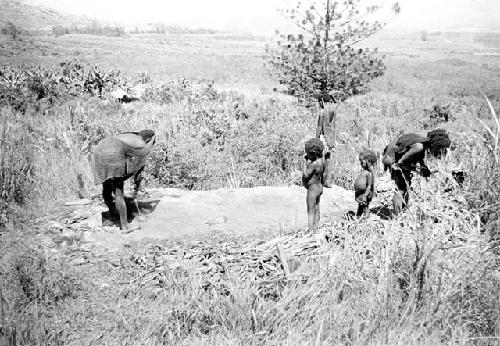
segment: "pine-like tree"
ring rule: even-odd
[[[400,8],[397,2],[392,5],[390,17],[385,21],[373,20],[374,14],[382,7],[378,5],[372,5],[360,11],[362,0],[334,1],[330,0],[297,1],[296,7],[280,10],[280,13],[295,24],[302,32],[298,34],[281,34],[277,31],[279,38],[275,47],[267,47],[267,63],[270,73],[276,76],[285,88],[285,92],[296,97],[306,104],[310,105],[312,101],[329,102],[342,102],[351,96],[366,92],[368,82],[384,73],[385,67],[382,58],[376,55],[376,50],[364,49],[353,47],[360,41],[372,35],[384,27],[393,15],[399,13]],[[324,98],[327,93],[332,98]]]

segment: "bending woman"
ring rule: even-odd
[[[105,138],[95,147],[93,158],[93,165],[95,180],[96,184],[103,184],[103,189],[102,196],[111,216],[115,218],[119,217],[121,229],[131,231],[127,216],[127,210],[124,195],[124,182],[131,177],[134,176],[134,191],[133,198],[136,198],[139,190],[142,179],[142,174],[146,161],[155,141],[155,133],[151,130],[143,130],[139,132],[128,132]]]

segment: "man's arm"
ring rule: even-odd
[[[414,143],[410,148],[399,160],[397,163],[399,166],[403,166],[408,163],[409,164],[411,164],[411,158],[418,154],[423,152],[424,148],[423,144],[421,143]]]

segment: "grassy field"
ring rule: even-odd
[[[273,38],[220,34],[208,35],[130,35],[126,37],[106,37],[86,35],[65,35],[57,38],[49,36],[26,37],[17,43],[0,36],[0,64],[33,64],[52,65],[67,59],[75,59],[88,64],[119,69],[124,72],[132,74],[142,71],[164,78],[184,77],[194,79],[214,80],[217,86],[224,88],[239,89],[270,93],[275,83],[268,76],[263,66],[264,44],[273,42]],[[404,33],[398,34],[381,32],[374,37],[361,43],[360,47],[378,47],[380,52],[386,56],[388,69],[385,76],[374,82],[374,88],[391,93],[392,86],[399,94],[401,84],[408,88],[410,92],[427,90],[438,95],[444,94],[453,89],[481,92],[490,92],[489,88],[494,85],[495,72],[499,67],[499,55],[484,55],[480,54],[498,52],[500,44],[496,35],[452,34],[429,35],[426,41],[421,40],[418,33]],[[427,89],[431,84],[437,89]]]
[[[77,199],[79,174],[91,194],[101,193],[92,183],[89,160],[93,146],[108,133],[154,127],[159,139],[147,167],[145,187],[171,186],[192,189],[300,184],[300,164],[304,141],[313,135],[317,110],[300,107],[291,98],[271,92],[276,85],[267,75],[261,60],[267,39],[229,35],[136,35],[114,38],[78,35],[23,37],[20,42],[0,38],[0,64],[54,65],[71,58],[86,64],[118,69],[131,76],[142,70],[161,80],[185,78],[214,81],[215,93],[202,87],[200,92],[174,84],[174,92],[193,93],[197,97],[180,97],[167,102],[142,101],[125,105],[93,97],[61,98],[51,103],[28,98],[22,110],[8,104],[1,107],[0,155],[2,186],[0,261],[0,344],[122,345],[259,345],[263,344],[426,345],[496,345],[500,337],[499,254],[498,245],[500,181],[498,125],[492,113],[500,108],[500,63],[498,37],[493,35],[429,33],[424,42],[419,34],[381,33],[365,44],[379,47],[387,62],[387,74],[372,83],[370,93],[350,99],[338,108],[339,120],[338,148],[334,156],[334,182],[350,189],[358,169],[357,153],[363,145],[379,151],[401,131],[446,127],[453,140],[452,149],[443,161],[430,160],[430,167],[444,173],[435,175],[429,182],[417,181],[410,210],[394,220],[339,221],[321,227],[328,239],[312,253],[293,258],[301,264],[291,280],[280,276],[263,279],[265,264],[280,267],[278,255],[273,252],[269,261],[251,270],[240,270],[250,253],[241,249],[261,247],[271,236],[231,238],[218,235],[204,242],[132,242],[115,253],[90,245],[77,236],[65,247],[55,241],[61,237],[39,218],[58,218],[61,201]],[[437,106],[445,108],[452,120],[441,124],[430,118]],[[468,175],[462,188],[449,179],[452,170],[464,170]],[[228,267],[214,260],[242,251]],[[297,239],[308,239],[307,231],[295,230]],[[190,253],[202,253],[203,260],[187,258]]]

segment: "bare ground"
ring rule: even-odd
[[[217,234],[230,235],[241,235],[264,234],[271,236],[306,227],[307,221],[305,198],[306,192],[304,188],[297,186],[288,187],[264,187],[229,189],[221,189],[206,191],[191,191],[176,189],[158,189],[150,190],[143,196],[139,196],[137,204],[129,200],[130,222],[141,228],[127,234],[122,233],[116,225],[103,224],[103,214],[107,211],[99,196],[93,198],[68,202],[59,210],[60,214],[51,217],[50,228],[60,243],[70,243],[74,238],[101,245],[107,248],[117,248],[130,241],[146,239],[164,239],[168,240],[185,239],[205,239]],[[356,206],[353,193],[335,185],[332,189],[325,189],[321,201],[321,222],[328,222],[343,216],[349,210],[353,210]]]

